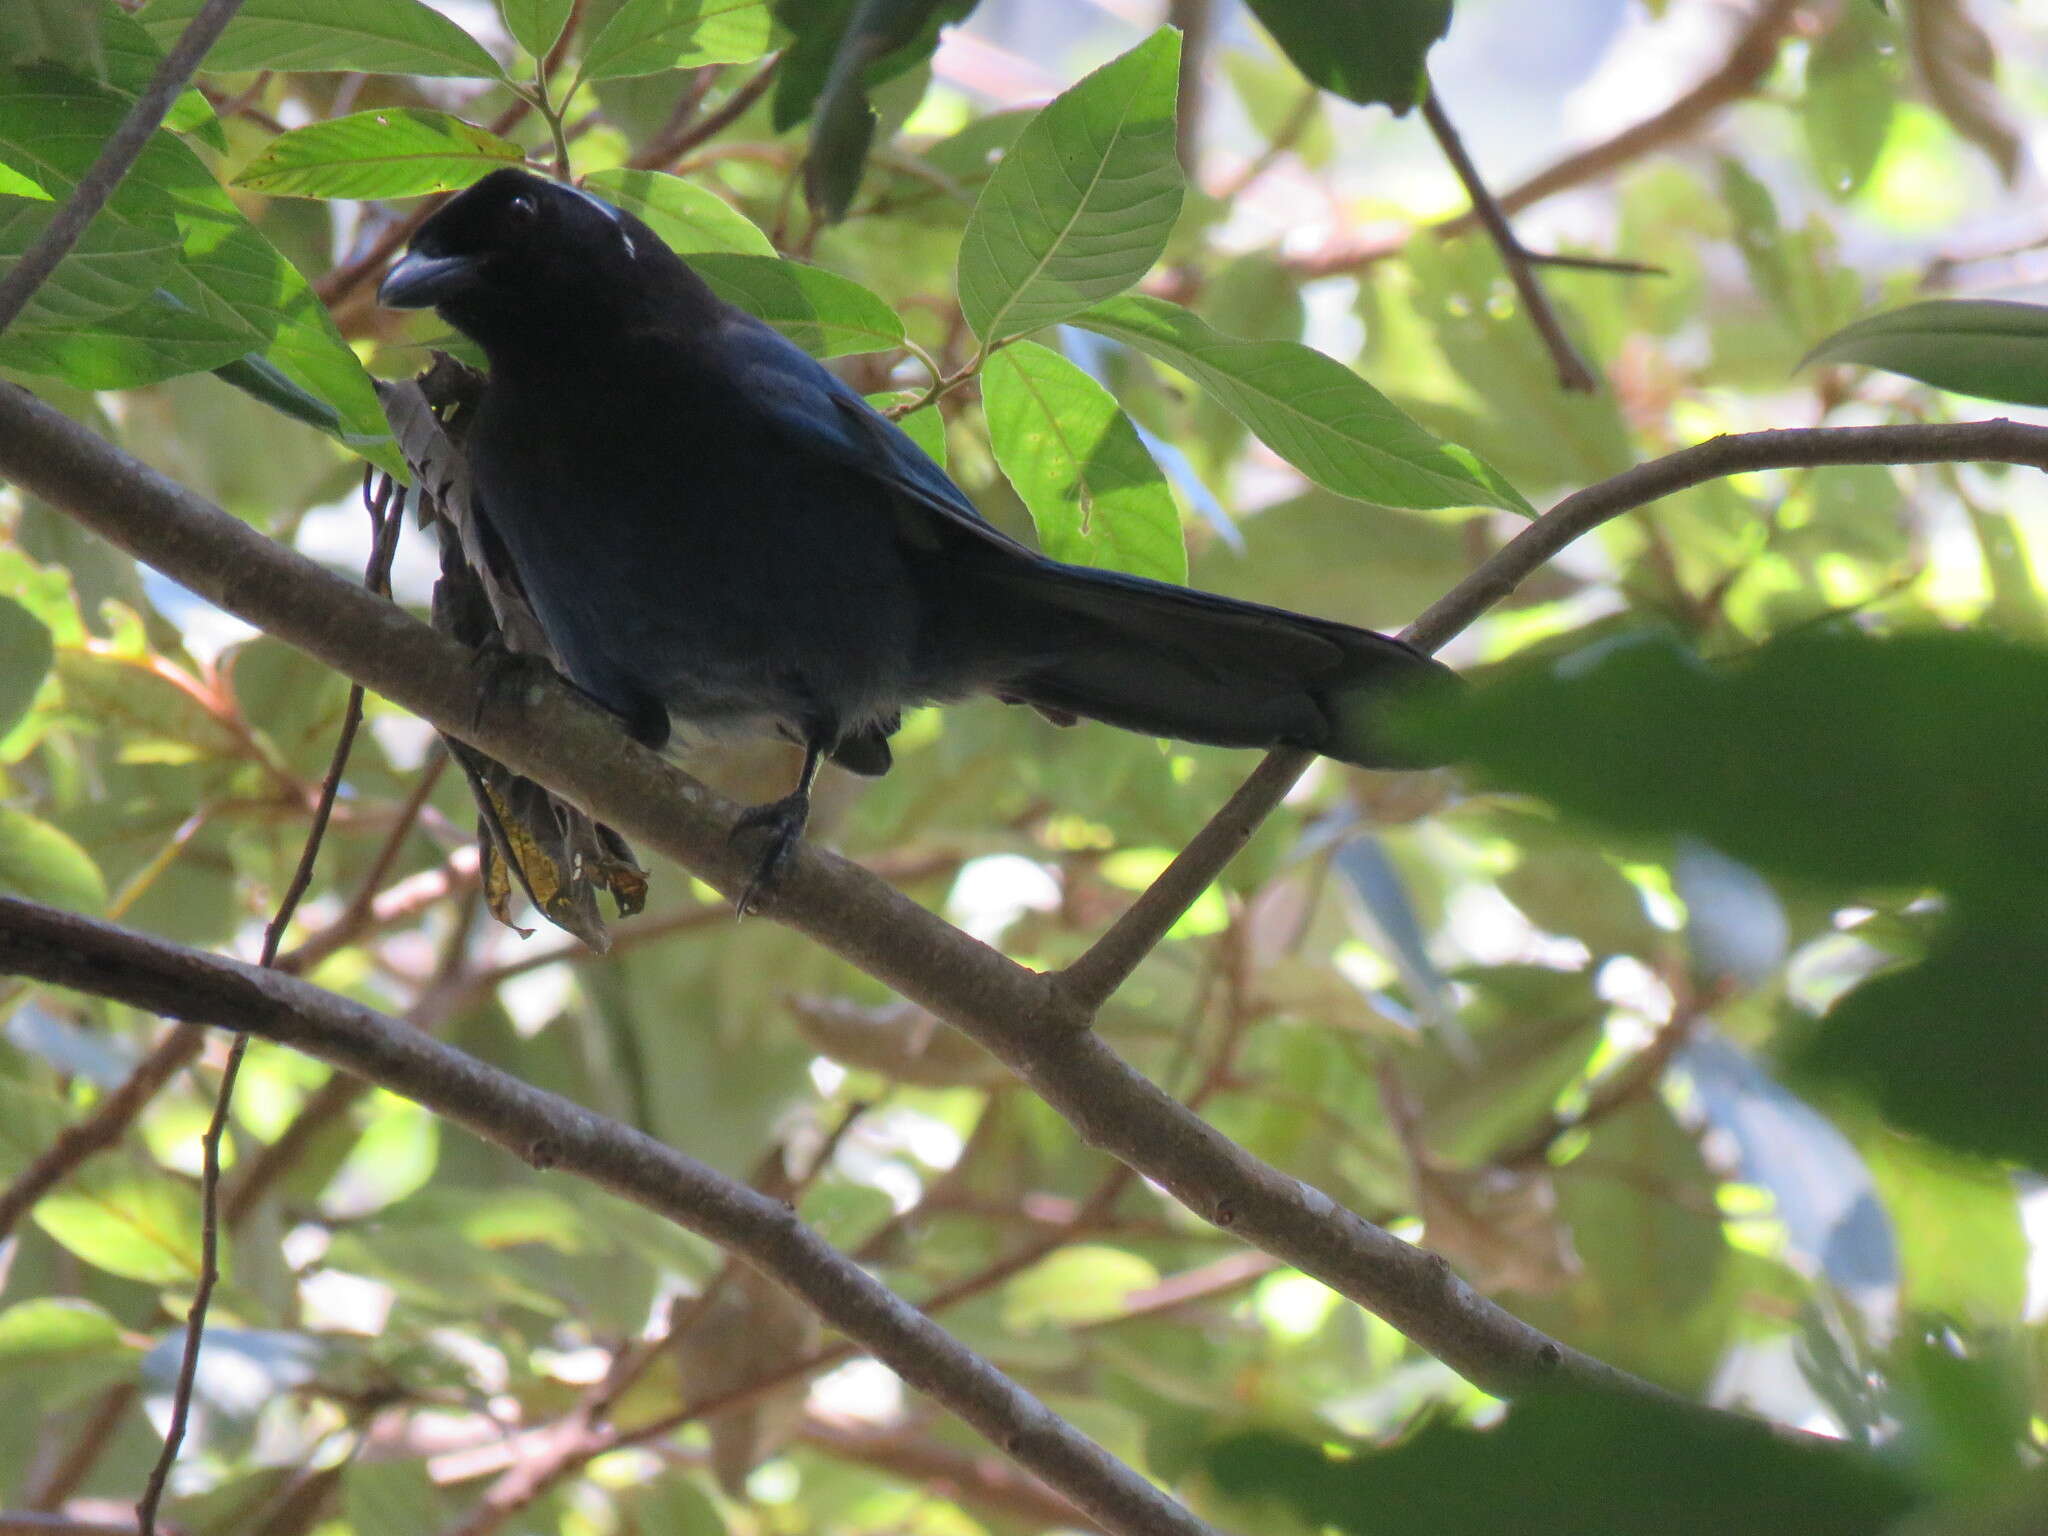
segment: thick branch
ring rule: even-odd
[[[0,281],[0,331],[5,331],[77,242],[127,174],[202,60],[239,8],[243,0],[207,0],[160,63],[147,86],[54,218]]]
[[[1058,982],[1019,967],[844,860],[802,845],[770,911],[968,1034],[1011,1066],[1093,1145],[1111,1152],[1201,1214],[1374,1311],[1476,1384],[1505,1396],[1557,1379],[1642,1390],[1642,1385],[1556,1343],[1468,1289],[1442,1263],[1339,1207],[1326,1195],[1257,1160],[1141,1076],[1104,1044]],[[626,739],[613,722],[560,686],[535,684],[522,708],[476,710],[476,689],[464,649],[143,466],[20,390],[0,388],[0,467],[22,484],[197,593],[346,673],[730,891],[746,878],[745,858],[727,840],[735,809],[661,758]],[[1428,649],[1440,645],[1563,545],[1598,522],[1715,475],[1812,464],[1981,460],[2048,466],[2048,429],[1997,421],[1962,425],[1790,430],[1714,440],[1577,493],[1524,532],[1414,626],[1408,637]]]
[[[1114,1531],[1205,1536],[1208,1528],[886,1288],[802,1224],[784,1202],[759,1194],[653,1139],[448,1047],[401,1022],[301,981],[93,920],[10,898],[0,898],[0,970],[101,995],[165,1015],[222,1026],[290,1046],[403,1095],[537,1165],[578,1175],[712,1239],[768,1273],[918,1389],[927,1392]]]
[[[2048,428],[1999,419],[1969,423],[1825,428],[1792,428],[1720,436],[1637,466],[1564,498],[1510,541],[1409,626],[1402,636],[1424,650],[1435,651],[1479,616],[1510,595],[1521,582],[1582,535],[1617,516],[1693,486],[1747,472],[1843,465],[1896,465],[1954,462],[2000,462],[2048,470]]]

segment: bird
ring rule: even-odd
[[[996,529],[934,459],[838,376],[766,323],[727,303],[641,219],[576,186],[507,166],[463,189],[425,220],[378,288],[383,306],[432,310],[483,352],[489,373],[463,442],[478,515],[509,561],[568,680],[651,747],[768,731],[802,748],[803,764],[790,794],[744,811],[732,833],[766,840],[738,907],[747,912],[770,890],[802,836],[823,760],[872,777],[891,767],[889,739],[907,708],[983,695],[1033,707],[1060,724],[1082,717],[1154,736],[1229,747],[1298,747],[1365,768],[1435,765],[1384,726],[1388,699],[1454,675],[1396,637],[1116,571],[1059,563]]]

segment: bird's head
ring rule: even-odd
[[[676,259],[644,223],[590,194],[513,167],[493,172],[447,202],[420,226],[405,257],[389,271],[378,291],[379,302],[391,308],[432,308],[487,350],[532,334],[599,319],[643,292]]]

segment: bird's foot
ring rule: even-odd
[[[752,875],[736,903],[736,912],[742,917],[758,908],[760,898],[779,878],[800,841],[809,817],[810,796],[801,790],[773,802],[749,808],[737,820],[730,835],[734,841],[755,830],[764,834],[765,847]]]
[[[513,650],[496,637],[476,647],[471,662],[478,676],[477,692],[472,704],[470,722],[472,728],[480,727],[488,710],[501,705],[519,702],[535,682],[543,678],[559,678],[556,669],[543,657]]]

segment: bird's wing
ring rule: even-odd
[[[947,474],[915,441],[826,368],[763,322],[734,311],[717,339],[746,403],[769,420],[795,451],[824,458],[863,475],[891,490],[906,541],[926,548],[937,544],[946,530],[962,531],[993,548],[1034,561],[1043,558],[989,524]]]

